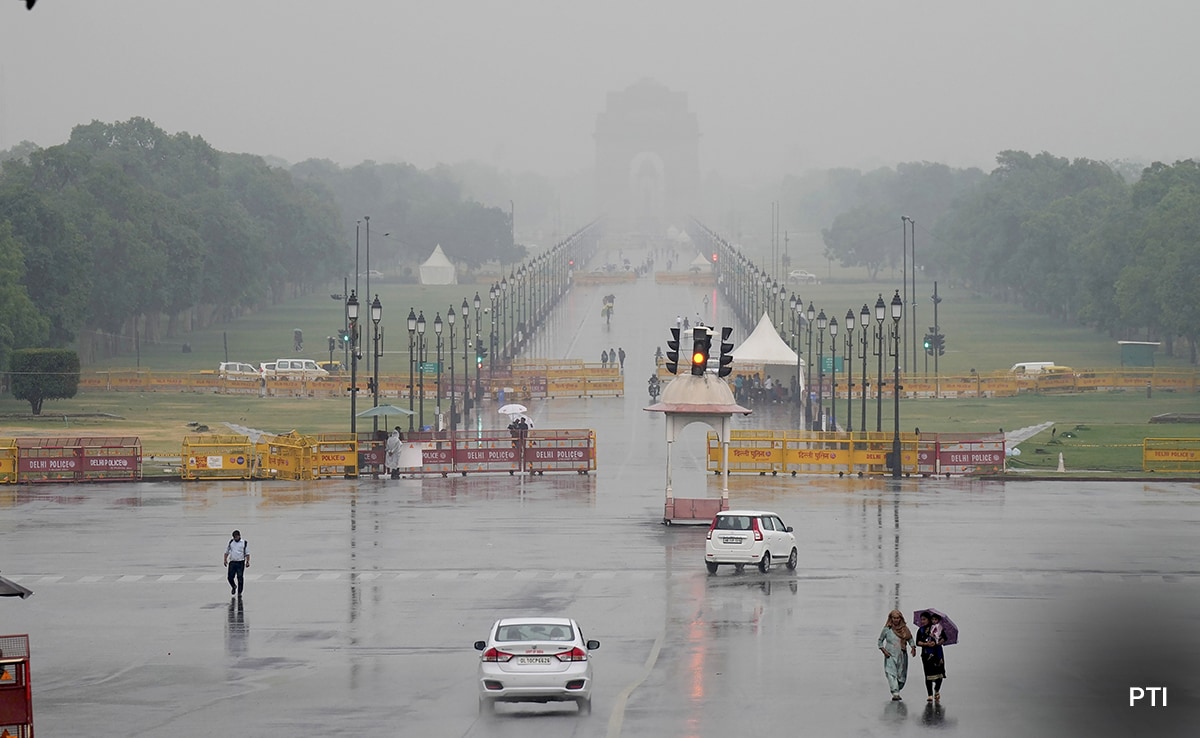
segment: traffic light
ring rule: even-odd
[[[480,338],[475,341],[475,348],[477,368],[481,367],[484,359],[487,355],[488,351]]]
[[[328,344],[328,350],[331,352],[335,351],[337,347],[336,339],[332,336],[327,336]]]
[[[929,356],[933,356],[935,349],[935,334],[931,333],[926,333],[924,337],[924,342],[923,344],[925,352]]]
[[[677,373],[679,358],[680,332],[680,327],[670,329],[672,338],[668,342],[668,350],[666,353],[666,367],[672,375]]]
[[[939,333],[934,335],[934,343],[938,356],[944,355],[945,351],[945,335]]]
[[[349,331],[345,329],[340,329],[338,333],[340,340],[344,343],[348,343],[350,336]]]
[[[696,376],[703,376],[706,371],[711,349],[712,338],[708,328],[704,327],[693,328],[693,342],[691,358],[691,375]]]
[[[723,327],[721,333],[720,353],[719,358],[717,376],[721,378],[728,376],[732,371],[732,366],[733,358],[731,353],[733,349],[733,344],[730,340],[732,329],[731,327]]]

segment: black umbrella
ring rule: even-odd
[[[23,599],[27,598],[33,594],[32,591],[0,575],[0,596],[11,597],[19,597]]]

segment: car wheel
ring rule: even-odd
[[[705,562],[709,574],[716,574],[718,570],[718,564],[714,562]]]
[[[764,552],[763,556],[759,563],[759,568],[762,573],[768,573],[771,568],[771,556],[769,551]]]
[[[798,560],[798,554],[797,549],[793,547],[788,558],[786,565],[787,569],[793,571],[797,568]]]
[[[494,701],[480,697],[479,699],[478,710],[480,715],[493,714],[495,709]]]
[[[591,715],[591,702],[590,697],[586,699],[577,700],[578,710],[580,715]]]

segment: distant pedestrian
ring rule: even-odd
[[[400,432],[400,427],[396,426],[388,438],[385,447],[385,472],[389,473],[392,479],[398,479],[400,475],[400,456],[402,443]]]
[[[242,538],[239,530],[234,530],[224,555],[223,565],[227,567],[228,573],[227,579],[231,587],[231,595],[241,595],[244,587],[244,570],[250,566],[250,555],[248,551],[248,542]]]
[[[602,368],[607,368],[609,361],[609,355],[607,351],[603,349],[601,357]]]
[[[915,648],[914,639],[902,613],[898,610],[892,610],[889,615],[876,644],[884,656],[884,669],[893,701],[901,701],[900,693],[906,682],[909,651],[915,656]]]
[[[620,368],[623,373],[624,364],[626,357],[626,353],[622,347],[618,347],[618,355]]]

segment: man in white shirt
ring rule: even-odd
[[[236,595],[241,596],[244,584],[244,569],[250,566],[250,556],[248,550],[248,543],[241,538],[240,530],[233,530],[232,539],[228,542],[223,562],[228,569],[228,581],[231,587],[231,596]]]

